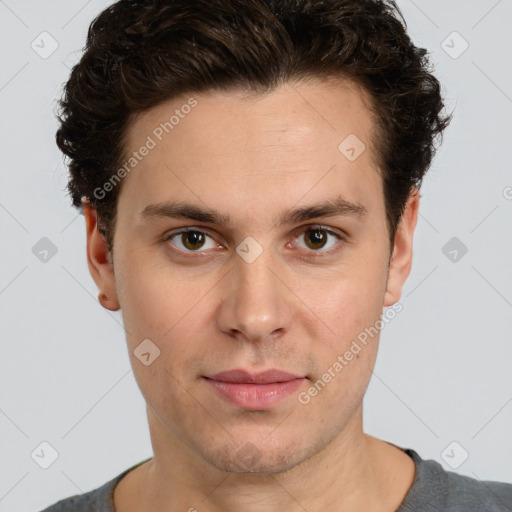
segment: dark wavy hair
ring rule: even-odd
[[[312,78],[345,77],[360,84],[369,95],[376,124],[373,144],[383,179],[387,223],[391,244],[412,187],[419,187],[436,151],[436,140],[451,120],[451,114],[444,116],[439,81],[433,76],[426,49],[415,47],[406,32],[407,25],[395,1],[364,0],[121,0],[102,11],[91,23],[82,57],[72,70],[59,102],[57,144],[69,161],[69,192],[75,207],[82,208],[82,198],[87,198],[98,214],[100,228],[112,251],[115,227],[116,205],[122,182],[99,200],[93,192],[108,182],[122,163],[126,130],[133,115],[151,108],[178,95],[225,88],[238,87],[264,94],[288,81]]]

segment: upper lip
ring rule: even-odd
[[[275,369],[271,369],[258,373],[251,373],[242,369],[235,369],[233,370],[225,371],[205,377],[212,380],[213,380],[231,383],[241,383],[264,384],[282,382],[286,382],[304,377],[302,376],[293,374],[283,371]]]

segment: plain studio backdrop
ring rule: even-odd
[[[97,289],[87,269],[84,218],[71,208],[66,191],[66,170],[55,142],[54,107],[73,64],[79,59],[90,21],[110,3],[97,0],[8,0],[0,1],[0,167],[1,171],[0,202],[1,243],[0,288],[1,333],[0,380],[0,511],[38,510],[59,499],[95,488],[152,454],[143,401],[130,369],[120,312],[109,313],[97,303]],[[509,0],[452,1],[400,0],[413,42],[431,51],[435,72],[442,84],[448,110],[455,108],[454,118],[422,187],[422,201],[416,235],[414,265],[402,295],[403,310],[382,330],[380,351],[365,401],[365,432],[401,446],[414,448],[424,458],[438,460],[444,467],[483,480],[512,481],[512,390],[510,372],[512,349],[512,156],[511,152],[512,74],[510,63],[512,4]]]

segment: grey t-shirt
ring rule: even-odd
[[[414,450],[400,448],[413,459],[416,469],[415,477],[412,485],[397,512],[512,512],[512,484],[489,481],[481,481],[449,471],[445,471],[441,465],[433,460],[423,460]],[[97,489],[61,500],[40,512],[115,512],[113,500],[113,491],[117,483],[130,471],[147,461],[142,461],[123,472]]]

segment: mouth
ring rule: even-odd
[[[238,407],[250,410],[267,410],[296,391],[306,380],[305,376],[274,369],[254,374],[242,369],[236,369],[222,372],[202,378],[225,400]]]

